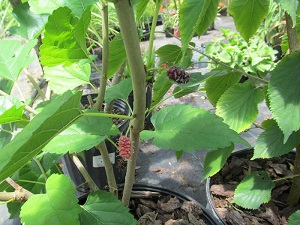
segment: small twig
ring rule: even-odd
[[[45,171],[40,161],[35,157],[33,157],[33,161],[37,164],[42,173],[42,174],[44,178],[46,182],[47,180],[47,176]]]
[[[16,190],[21,190],[19,189],[23,188],[16,183],[10,178],[8,178],[10,177],[6,178],[6,182]]]
[[[98,186],[95,183],[88,173],[78,157],[76,156],[78,155],[73,155],[72,158],[73,161],[76,166],[89,185],[92,190],[95,191],[99,190]]]

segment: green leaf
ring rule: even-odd
[[[128,79],[123,80],[119,83],[118,84],[108,88],[107,89],[105,96],[105,102],[108,103],[116,99],[122,99],[127,100],[129,95],[132,90],[132,83],[131,78],[126,78]]]
[[[279,4],[280,4],[284,11],[286,11],[291,17],[293,21],[293,25],[295,26],[296,25],[297,17],[298,1],[299,0],[288,0],[290,1],[282,0],[276,0],[274,1],[278,3]]]
[[[45,32],[42,46],[40,47],[41,63],[45,66],[55,66],[60,64],[65,65],[70,65],[83,59],[89,59],[88,52],[87,52],[85,35],[91,18],[91,13],[89,8],[84,12],[79,20],[72,15],[70,9],[65,7],[63,8],[59,8],[53,12],[53,14],[48,18],[48,22],[45,27]]]
[[[254,122],[258,115],[258,104],[263,101],[264,97],[263,91],[259,89],[254,87],[249,83],[244,83],[242,84],[237,84],[228,89],[220,98],[217,103],[217,107],[216,114],[220,116],[224,119],[224,122],[228,124],[230,128],[240,133],[246,129]]]
[[[22,207],[20,215],[22,222],[26,223],[26,225],[68,225],[70,224],[75,225],[79,225],[79,214],[81,210],[76,197],[72,182],[68,178],[63,175],[54,174],[47,179],[46,186],[47,194],[38,194],[31,197],[26,201]]]
[[[74,63],[69,66],[58,65],[53,67],[49,67],[45,66],[44,69],[44,77],[48,82],[49,80],[49,87],[57,94],[61,94],[68,90],[72,90],[77,87],[84,84],[90,83],[91,68],[89,63],[87,63],[83,60],[78,62]]]
[[[13,15],[20,25],[19,27],[14,27],[10,28],[10,32],[18,34],[27,39],[31,39],[38,38],[38,37],[42,31],[48,19],[48,15],[44,14],[38,15],[29,10],[29,5],[26,1],[26,3],[20,4],[16,6],[13,10]]]
[[[245,40],[248,41],[250,37],[252,37],[259,27],[260,27],[261,23],[266,16],[268,12],[270,0],[231,0],[229,7],[229,11],[232,16],[233,16],[235,24],[237,29]]]
[[[51,103],[46,106],[42,112],[35,116],[31,122],[20,132],[15,137],[15,138],[0,151],[0,180],[3,180],[15,172],[23,166],[36,155],[41,151],[44,146],[63,130],[73,123],[82,114],[78,108],[81,95],[80,91],[73,95],[71,92],[66,92],[65,94],[54,99]]]
[[[24,118],[23,115],[23,113],[25,106],[22,106],[18,108],[16,106],[12,106],[11,108],[6,111],[2,114],[0,116],[0,124],[5,124],[15,122],[29,122],[29,120]]]
[[[139,0],[138,2],[137,0],[136,11],[136,20],[138,21],[144,12],[149,2],[149,0]]]
[[[203,179],[205,179],[217,173],[224,165],[234,149],[234,144],[231,144],[233,145],[227,147],[212,151],[210,151],[206,154],[204,162],[204,175]]]
[[[184,53],[187,48],[189,43],[193,36],[195,32],[195,28],[200,22],[202,18],[203,14],[201,14],[202,10],[207,8],[207,3],[203,0],[190,0],[188,1],[183,1],[179,11],[179,22],[180,32],[182,43],[182,48]]]
[[[4,79],[0,77],[0,90],[4,91],[5,93],[10,94],[13,86],[14,84],[14,82],[10,80]]]
[[[8,124],[4,125],[0,125],[0,150],[11,141],[12,137],[12,134],[13,130],[11,130],[11,126]]]
[[[0,96],[0,115],[14,106],[17,108],[21,107],[22,105],[22,104],[19,99],[16,98],[12,96]]]
[[[174,64],[178,63],[182,57],[182,55],[181,48],[177,45],[168,44],[161,47],[155,52],[161,59],[161,60],[163,63]]]
[[[157,75],[153,87],[153,94],[152,99],[151,108],[160,103],[160,102],[163,98],[167,92],[171,87],[173,83],[168,77],[166,73],[166,71],[163,71]]]
[[[75,16],[80,17],[83,13],[88,7],[88,6],[98,2],[98,0],[46,0],[48,1],[40,0],[29,0],[30,8],[32,11],[38,14],[50,14],[55,10],[60,7],[64,7],[65,6],[69,8]]]
[[[126,59],[126,53],[122,37],[121,33],[118,33],[114,38],[109,44],[109,54],[108,73],[108,78],[112,77],[115,73],[121,66],[125,61]]]
[[[224,93],[227,90],[234,85],[238,83],[238,82],[242,76],[239,73],[233,72],[229,73],[225,74],[227,75],[219,76],[213,76],[206,80],[205,84],[205,88],[207,96],[209,100],[212,104],[216,105],[219,99]]]
[[[267,202],[271,199],[271,192],[272,190],[275,186],[273,182],[269,177],[267,172],[265,171],[257,171],[252,173],[248,176],[244,178],[242,182],[236,188],[234,197],[233,202],[242,207],[248,209],[255,209],[259,208],[260,205]]]
[[[129,211],[129,209],[111,193],[103,190],[100,190],[89,194],[88,198],[86,202],[82,207],[82,211],[80,215],[80,219],[81,225],[107,225],[111,224],[118,225],[133,225],[137,224],[137,222]]]
[[[250,145],[234,131],[229,129],[228,125],[223,122],[221,118],[209,112],[199,108],[194,108],[188,105],[177,105],[175,106],[168,106],[155,113],[152,117],[151,121],[155,128],[155,131],[147,131],[145,130],[141,132],[141,138],[146,140],[154,138],[153,143],[159,147],[181,151],[191,152],[191,151],[205,148],[209,148],[214,150],[230,146],[232,142],[239,143],[249,146]]]
[[[288,220],[288,224],[286,225],[299,225],[300,223],[300,210],[297,211],[290,216]]]
[[[213,22],[217,14],[218,10],[218,8],[219,0],[213,0],[209,1],[205,1],[203,9],[201,12],[201,14],[199,15],[196,27],[196,30],[195,30],[199,36],[206,32]]]
[[[274,120],[270,120],[268,126],[267,126],[265,131],[259,136],[254,148],[254,154],[252,158],[252,159],[259,158],[266,158],[277,157],[285,154],[291,151],[297,146],[300,144],[300,131],[294,132],[293,132],[285,143],[284,142],[284,136],[282,132],[279,128],[277,124]]]
[[[84,116],[79,119],[74,123],[55,137],[44,147],[43,151],[59,154],[64,153],[70,152],[69,153],[79,152],[90,149],[103,141],[107,138],[107,134],[111,128],[113,124],[111,118],[97,117],[92,117]]]
[[[35,45],[37,44],[37,40],[32,40],[25,44],[26,45],[21,45],[21,42],[16,40],[0,40],[0,70],[1,72],[0,77],[10,80],[14,82],[17,80],[19,75],[23,68],[31,63],[35,58],[31,56],[30,52]]]
[[[295,131],[299,130],[300,126],[300,91],[299,93],[300,77],[298,72],[300,69],[300,52],[296,52],[291,54],[284,57],[279,63],[273,71],[270,79],[268,91],[270,102],[270,109],[273,115],[284,135],[284,142],[286,142],[291,133]]]

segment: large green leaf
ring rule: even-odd
[[[76,197],[72,182],[66,176],[55,174],[48,178],[46,185],[47,194],[38,194],[31,197],[26,201],[22,207],[20,215],[22,222],[26,223],[26,225],[71,225],[79,225],[79,214],[81,210]]]
[[[252,173],[248,176],[244,178],[242,182],[236,188],[234,197],[233,202],[244,208],[249,209],[255,209],[259,208],[260,205],[267,202],[271,199],[271,192],[275,185],[268,175],[269,174],[265,171],[257,171]]]
[[[286,225],[299,225],[300,223],[300,210],[297,211],[290,216],[288,220],[288,224]]]
[[[32,39],[37,38],[42,31],[48,19],[48,15],[44,14],[38,15],[40,14],[36,14],[29,10],[29,5],[26,1],[26,3],[20,4],[13,10],[13,15],[19,23],[21,25],[18,27],[11,27],[10,32],[18,34],[22,36],[27,39]]]
[[[70,126],[55,137],[45,146],[43,150],[47,152],[60,154],[61,153],[65,153],[70,152],[68,153],[80,152],[86,150],[88,150],[97,145],[103,141],[107,138],[107,134],[113,124],[111,118],[97,117],[90,117],[82,117]]]
[[[275,2],[276,2],[281,5],[281,6],[291,17],[293,21],[293,24],[296,25],[297,17],[298,1],[299,0],[288,0],[290,1],[282,0],[275,0]]]
[[[114,38],[109,44],[109,54],[108,73],[108,78],[112,77],[115,73],[121,66],[125,61],[126,59],[126,53],[121,33],[118,33]]]
[[[300,68],[300,52],[296,52],[283,58],[276,67],[273,71],[270,79],[268,91],[270,102],[270,108],[272,113],[284,135],[284,142],[286,142],[291,133],[300,129],[300,94],[299,90],[300,82],[300,78],[299,74]]]
[[[188,45],[194,34],[196,29],[196,26],[199,25],[201,20],[203,15],[201,14],[202,10],[206,8],[208,3],[204,3],[209,1],[199,0],[189,0],[187,1],[183,1],[183,2],[180,8],[179,15],[179,22],[180,32],[182,43],[182,48],[184,53],[188,46]]]
[[[72,124],[82,114],[78,108],[81,96],[80,91],[73,95],[71,92],[67,92],[63,95],[59,96],[44,108],[42,112],[35,116],[33,120],[19,133],[15,137],[12,141],[1,149],[0,154],[0,180],[5,179],[23,166],[36,155],[41,151],[44,146],[63,130]]]
[[[75,16],[80,17],[87,8],[88,6],[98,2],[98,0],[46,0],[48,1],[40,0],[29,0],[30,8],[32,11],[38,14],[50,14],[55,10],[60,7],[64,7],[65,6],[69,8]]]
[[[213,23],[218,11],[218,8],[219,0],[211,0],[209,1],[205,1],[205,4],[202,10],[200,15],[197,17],[199,18],[197,22],[196,32],[199,36],[206,32],[207,30],[211,25]]]
[[[179,61],[182,57],[182,54],[181,49],[178,45],[168,44],[161,47],[155,52],[160,58],[163,63],[175,64],[179,62]]]
[[[82,211],[80,215],[80,219],[81,225],[108,225],[112,224],[117,225],[136,225],[137,223],[132,214],[130,213],[128,208],[111,193],[103,190],[100,190],[89,194],[88,198],[86,202],[82,207]]]
[[[224,165],[234,149],[234,145],[232,144],[233,145],[220,149],[211,151],[206,154],[204,162],[204,175],[203,179],[205,179],[217,173]]]
[[[205,148],[209,148],[214,150],[227,147],[231,145],[231,143],[241,143],[248,146],[250,145],[234,131],[229,129],[228,125],[223,122],[221,118],[209,112],[199,108],[194,108],[188,105],[178,105],[174,106],[167,106],[156,113],[152,116],[151,121],[155,128],[155,131],[147,131],[145,130],[141,132],[141,138],[145,140],[154,138],[153,143],[159,147],[180,151],[185,151],[189,152]]]
[[[161,71],[156,77],[153,87],[153,93],[151,105],[151,108],[155,106],[160,103],[160,102],[163,98],[172,85],[173,83],[169,78],[166,73],[166,71]]]
[[[270,0],[231,0],[230,3],[229,7],[229,11],[233,17],[237,29],[240,33],[243,38],[247,41],[250,39],[257,30],[260,27],[261,23],[267,14],[268,12]]]
[[[0,40],[0,77],[10,80],[14,82],[17,80],[20,73],[23,68],[29,64],[34,60],[34,56],[31,56],[30,52],[35,45],[37,44],[37,40],[32,40],[27,43],[28,44],[22,45],[21,46],[21,42],[16,40]]]
[[[244,83],[242,84],[237,84],[228,89],[220,98],[217,103],[217,107],[216,114],[220,116],[224,119],[224,122],[228,124],[230,128],[240,133],[246,129],[254,122],[258,115],[258,105],[264,98],[264,91],[254,87],[249,83]]]
[[[2,114],[9,109],[14,106],[17,108],[21,107],[23,105],[20,101],[20,100],[15,97],[11,96],[0,96],[0,115]]]
[[[284,136],[282,132],[279,128],[277,124],[274,120],[270,120],[268,126],[264,132],[259,136],[254,148],[254,154],[252,159],[259,158],[266,158],[277,157],[287,153],[291,151],[297,146],[300,144],[300,131],[294,132],[291,134],[287,141],[287,142],[284,143]]]
[[[132,83],[131,78],[126,78],[128,79],[123,80],[119,83],[118,84],[108,88],[107,89],[105,96],[105,102],[108,103],[116,99],[122,99],[126,100],[132,90]]]
[[[44,78],[49,81],[49,86],[55,93],[60,94],[61,94],[68,90],[72,90],[77,87],[84,84],[90,83],[91,68],[89,63],[87,63],[83,60],[78,62],[74,63],[69,66],[58,65],[53,67],[49,67],[45,66],[44,69]]]
[[[232,72],[222,76],[214,76],[209,78],[205,83],[205,88],[207,96],[209,100],[212,104],[216,105],[219,99],[224,93],[227,90],[232,86],[238,83],[242,75],[239,75],[241,74],[234,72]]]
[[[85,36],[90,20],[91,16],[90,7],[84,12],[79,20],[71,14],[71,10],[66,7],[63,8],[59,8],[53,12],[53,14],[48,18],[48,22],[45,27],[45,32],[42,46],[40,47],[41,63],[45,66],[55,66],[60,64],[65,65],[70,65],[83,59],[87,59],[89,58],[86,46],[86,41]]]

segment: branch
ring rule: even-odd
[[[139,39],[135,21],[134,14],[130,1],[126,0],[120,0],[115,3],[115,6],[126,51],[128,63],[130,68],[133,86],[134,103],[133,108],[133,115],[135,118],[131,121],[130,126],[130,136],[132,145],[131,148],[132,155],[128,161],[123,195],[122,200],[125,205],[128,206],[133,185],[135,177],[135,173],[136,163],[139,147],[139,136],[140,132],[144,129],[144,125],[146,104],[146,73],[142,57],[139,43]]]
[[[300,49],[298,37],[297,31],[295,26],[293,26],[293,22],[291,17],[286,11],[285,15],[287,30],[287,34],[288,38],[289,48],[291,53]]]

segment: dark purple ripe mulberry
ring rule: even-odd
[[[181,83],[185,84],[189,82],[190,76],[186,71],[178,67],[174,66],[173,66],[169,68],[167,72],[168,77],[172,80],[176,81],[177,83]]]

